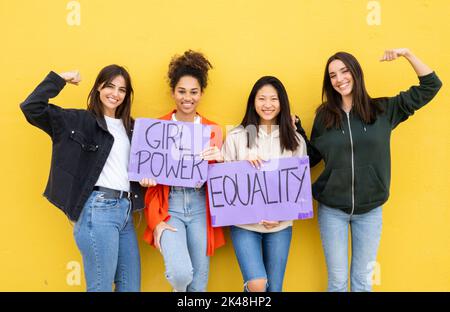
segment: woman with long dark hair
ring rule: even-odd
[[[260,168],[264,160],[283,157],[302,156],[306,155],[306,144],[301,135],[297,133],[293,127],[288,95],[281,81],[275,77],[269,76],[264,76],[257,81],[253,87],[248,98],[246,112],[240,126],[234,129],[228,133],[223,149],[224,161],[248,160],[255,168]],[[259,224],[252,224],[231,226],[231,236],[234,248],[244,280],[244,291],[282,291],[283,282],[292,233],[292,221],[262,220]]]
[[[132,215],[133,211],[143,209],[143,194],[138,182],[129,182],[127,170],[133,121],[130,115],[133,93],[130,76],[126,69],[117,65],[109,65],[101,70],[89,94],[87,110],[81,109],[65,109],[49,103],[49,99],[57,96],[67,83],[77,85],[81,80],[78,72],[67,72],[59,74],[52,71],[47,76],[20,106],[28,122],[46,132],[52,138],[52,160],[49,179],[44,195],[49,201],[63,211],[71,221],[76,222],[73,231],[76,242],[82,255],[86,281],[88,291],[111,291],[114,283],[116,291],[140,291],[140,257]]]
[[[348,230],[351,226],[352,253],[350,277],[352,291],[371,291],[371,273],[376,264],[376,258],[381,234],[382,220],[382,206],[389,198],[390,176],[390,137],[393,129],[432,99],[441,87],[441,82],[435,73],[409,50],[403,49],[386,50],[381,61],[392,61],[402,56],[409,61],[419,78],[419,86],[413,86],[408,90],[393,97],[371,98],[365,88],[364,76],[360,65],[354,56],[345,52],[338,52],[328,59],[325,69],[322,94],[323,103],[318,107],[311,135],[311,144],[317,153],[311,159],[311,166],[323,159],[325,163],[325,169],[313,185],[313,196],[319,202],[318,215],[320,230],[328,271],[328,291],[348,291]]]

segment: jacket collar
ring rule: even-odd
[[[102,130],[103,128],[103,130],[108,132],[107,126],[104,116],[95,116],[97,123],[100,127]]]
[[[104,117],[105,116],[101,116],[97,117],[96,115],[96,121],[99,127],[103,130],[109,133],[107,126],[106,121]],[[131,119],[131,127],[130,131],[127,131],[127,134],[131,142],[133,132],[134,124],[134,119]]]

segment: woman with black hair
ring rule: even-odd
[[[144,209],[142,189],[137,182],[129,182],[127,170],[133,121],[130,115],[133,92],[130,75],[123,66],[109,65],[101,70],[89,94],[87,110],[81,109],[65,109],[49,103],[49,99],[57,96],[67,83],[77,85],[81,80],[78,72],[67,72],[59,74],[52,71],[47,76],[20,106],[28,122],[46,132],[52,138],[52,160],[49,179],[44,195],[49,201],[63,211],[71,221],[76,222],[73,231],[76,242],[82,254],[86,281],[88,291],[111,291],[114,283],[116,291],[140,291],[140,257],[132,215],[132,211]]]
[[[224,161],[249,160],[254,167],[260,168],[264,160],[276,158],[299,156],[306,156],[306,143],[300,134],[296,133],[292,120],[287,92],[279,79],[271,76],[264,76],[257,81],[253,87],[248,98],[246,113],[240,125],[228,133],[223,149]],[[244,291],[282,291],[283,282],[292,233],[292,221],[263,220],[258,224],[252,224],[231,226],[231,236],[235,252],[242,272],[244,283]]]
[[[311,160],[311,166],[316,165],[323,157],[325,169],[313,185],[312,189],[314,198],[319,202],[318,215],[320,230],[328,271],[328,291],[348,291],[348,232],[350,224],[352,237],[351,282],[351,291],[371,291],[372,270],[375,266],[382,225],[382,206],[389,198],[390,174],[390,137],[393,129],[432,99],[441,87],[441,81],[432,70],[406,48],[386,51],[380,61],[391,61],[401,57],[407,59],[419,77],[420,86],[412,86],[409,90],[388,98],[371,98],[366,91],[362,69],[355,57],[349,53],[339,52],[329,58],[325,68],[322,93],[323,103],[318,107],[311,135],[311,143],[316,152]]]

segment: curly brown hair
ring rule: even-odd
[[[172,91],[174,90],[176,85],[180,79],[184,76],[192,76],[197,79],[200,85],[202,91],[207,87],[208,71],[213,68],[211,63],[208,60],[202,53],[191,50],[187,50],[189,51],[185,51],[183,55],[177,55],[173,56],[169,65],[168,76],[170,86]]]

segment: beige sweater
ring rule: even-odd
[[[306,144],[303,138],[297,133],[296,133],[300,143],[299,147],[294,151],[285,150],[282,152],[281,150],[278,126],[272,127],[272,132],[267,134],[266,127],[261,126],[256,140],[256,144],[251,148],[247,148],[247,133],[243,127],[236,127],[227,134],[226,140],[222,148],[222,152],[225,162],[232,161],[247,160],[250,156],[254,157],[257,156],[264,160],[287,157],[304,156],[306,155]],[[255,224],[237,225],[240,227],[249,230],[264,233],[276,232],[284,229],[292,225],[292,221],[281,221],[280,225],[270,230],[266,229],[262,224]],[[271,221],[279,221],[277,220],[268,220]]]

